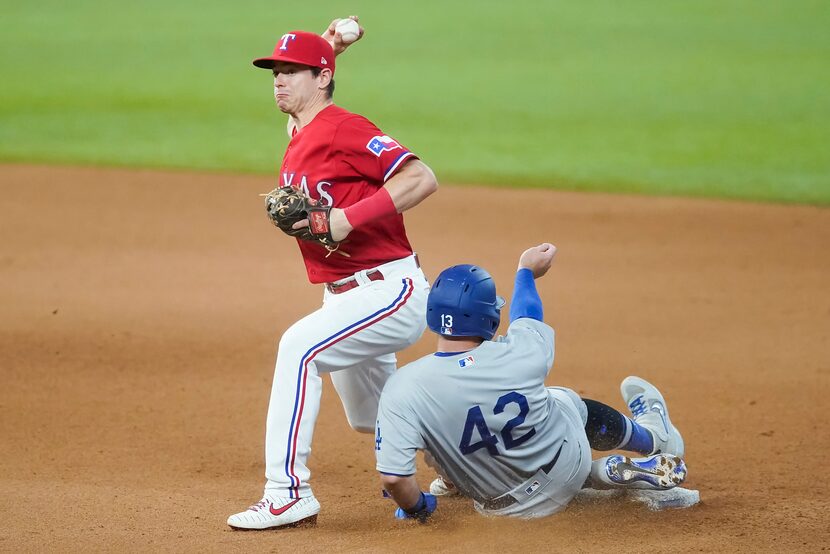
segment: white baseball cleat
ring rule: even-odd
[[[640,377],[630,376],[622,381],[620,388],[622,396],[631,411],[634,421],[651,432],[654,440],[654,449],[651,454],[663,453],[683,457],[685,452],[684,442],[677,428],[672,425],[665,401],[658,389]]]
[[[234,529],[259,530],[286,527],[293,527],[309,525],[315,525],[320,508],[320,504],[314,496],[298,499],[265,497],[260,501],[243,512],[232,515],[227,519],[227,524]]]
[[[430,494],[437,496],[446,497],[460,495],[455,485],[439,476],[430,485]]]
[[[604,465],[605,475],[612,484],[623,487],[656,490],[667,490],[675,487],[684,482],[687,474],[686,466],[682,459],[676,456],[665,454],[657,454],[642,458],[631,458],[620,455],[612,455],[607,458]]]

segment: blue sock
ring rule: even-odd
[[[646,429],[629,418],[624,416],[626,422],[626,426],[630,428],[630,436],[627,428],[625,435],[630,438],[617,448],[619,449],[631,451],[646,455],[649,455],[654,449],[654,442],[652,434]]]

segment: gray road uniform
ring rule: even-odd
[[[487,515],[505,515],[528,518],[545,516],[562,510],[581,488],[591,468],[591,451],[584,428],[587,417],[586,406],[575,392],[562,388],[545,388],[544,381],[554,360],[554,330],[543,322],[523,317],[512,322],[506,335],[462,353],[434,353],[399,369],[386,383],[379,405],[376,442],[377,470],[383,473],[406,476],[416,473],[416,452],[423,449],[433,457],[441,474],[450,479],[462,494],[473,499],[477,510]]]

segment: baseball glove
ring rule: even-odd
[[[319,201],[313,199],[305,195],[301,190],[288,186],[282,186],[264,195],[267,214],[272,223],[282,231],[287,234],[306,241],[318,243],[331,253],[336,251],[342,255],[349,255],[339,250],[340,243],[332,239],[329,218],[331,207],[320,205]],[[294,224],[307,219],[309,223],[307,227],[293,228]]]

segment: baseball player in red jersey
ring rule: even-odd
[[[280,184],[303,189],[309,196],[330,207],[330,233],[348,254],[331,253],[320,244],[298,240],[310,283],[324,284],[323,306],[291,326],[280,339],[266,425],[266,483],[263,499],[245,511],[228,517],[228,526],[242,529],[263,529],[314,523],[321,508],[310,487],[307,463],[322,392],[322,373],[330,374],[352,429],[373,434],[381,389],[396,367],[396,353],[417,341],[425,329],[425,305],[429,286],[407,238],[402,212],[415,206],[438,189],[434,173],[401,143],[390,137],[365,118],[333,104],[335,53],[345,47],[334,34],[334,22],[324,37],[299,30],[286,33],[278,40],[272,56],[254,60],[254,66],[274,71],[274,97],[280,110],[290,116],[292,137],[284,156],[279,176]]]

